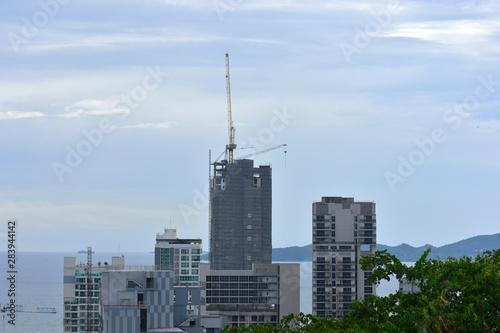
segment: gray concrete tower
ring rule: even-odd
[[[271,166],[254,167],[253,160],[242,159],[229,163],[225,161],[213,163],[213,173],[210,184],[210,265],[212,270],[251,270],[253,263],[265,264],[272,262],[272,193]]]

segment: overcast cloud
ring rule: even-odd
[[[212,160],[222,152],[227,142],[224,53],[230,53],[232,105],[237,144],[244,146],[287,144],[286,163],[283,149],[256,156],[256,162],[273,164],[273,247],[311,244],[311,204],[325,196],[345,196],[377,202],[378,243],[396,245],[403,242],[418,246],[428,243],[438,246],[481,234],[500,233],[496,210],[500,180],[500,61],[500,4],[496,1],[273,1],[186,0],[68,1],[57,0],[23,1],[6,0],[0,13],[0,151],[1,155],[0,216],[20,220],[19,247],[26,251],[76,251],[91,245],[98,251],[153,251],[155,234],[167,226],[177,227],[179,237],[202,238],[208,250],[208,151],[212,148]],[[252,152],[246,149],[236,153],[240,156]]]

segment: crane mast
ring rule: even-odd
[[[230,82],[229,61],[229,57],[228,53],[225,54],[226,74],[226,83],[227,99],[228,121],[228,129],[229,143],[226,148],[227,159],[229,163],[233,163],[233,152],[236,147],[235,140],[235,127],[233,126],[231,106]]]

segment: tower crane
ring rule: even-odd
[[[209,166],[219,164],[234,163],[234,150],[238,147],[235,143],[235,129],[232,118],[231,100],[230,79],[229,56],[227,52],[225,55],[226,81],[227,103],[228,125],[228,136],[229,142],[226,146],[224,151],[212,162],[211,151],[209,153]],[[239,157],[237,159],[243,159],[247,158],[264,153],[281,148],[287,146],[286,144],[281,144],[259,151]],[[209,180],[211,181],[213,175],[212,175],[211,166],[209,169]],[[225,159],[220,162],[218,160],[225,154]]]
[[[15,306],[15,312],[33,313],[48,314],[56,314],[56,308],[48,307],[39,307],[25,306],[17,304]],[[3,314],[2,323],[2,333],[5,332],[5,321],[7,315],[8,317],[11,310],[10,306],[12,306],[12,303],[0,303],[0,310]]]
[[[263,150],[252,153],[238,157],[238,159],[244,159],[255,156],[261,154],[278,149],[282,147],[286,147],[288,145],[286,144],[280,144]],[[286,154],[286,151],[285,152]]]
[[[227,100],[228,122],[228,129],[229,143],[226,147],[226,158],[228,161],[228,163],[233,163],[233,152],[237,145],[235,143],[235,128],[233,124],[232,117],[231,105],[230,82],[229,59],[228,53],[225,54],[226,76],[226,82]]]
[[[15,305],[15,311],[17,312],[36,313],[55,314],[56,312],[56,308],[44,307],[35,307],[19,305]],[[5,304],[1,303],[0,306],[0,311],[5,313],[9,311],[9,304]]]

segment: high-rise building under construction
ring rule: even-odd
[[[226,80],[228,119],[228,130],[229,142],[226,146],[225,159],[220,161],[218,157],[213,164],[210,160],[210,196],[209,201],[210,269],[215,270],[251,270],[253,263],[265,264],[272,262],[272,196],[271,169],[269,165],[255,168],[252,160],[244,158],[234,159],[233,153],[237,146],[235,142],[235,130],[232,119],[230,87],[229,58],[226,52]],[[277,146],[263,151],[273,150],[281,146]],[[245,157],[256,155],[252,154]]]
[[[210,154],[209,203],[210,266],[200,265],[201,280],[206,282],[206,290],[202,295],[206,300],[206,311],[210,314],[227,316],[230,328],[245,325],[257,325],[266,323],[277,326],[282,318],[291,313],[297,314],[300,310],[300,264],[272,264],[272,178],[270,165],[254,166],[254,161],[247,158],[279,148],[287,145],[274,146],[239,158],[234,158],[235,142],[235,130],[232,120],[229,72],[229,59],[226,53],[226,82],[228,114],[228,127],[229,141],[224,152],[213,163]],[[224,159],[218,160],[225,154]]]
[[[210,262],[212,270],[251,270],[253,263],[265,264],[272,262],[272,186],[271,167],[267,165],[254,167],[253,160],[245,159],[240,160],[236,159],[232,164],[225,160],[213,163],[213,173],[210,189]]]

